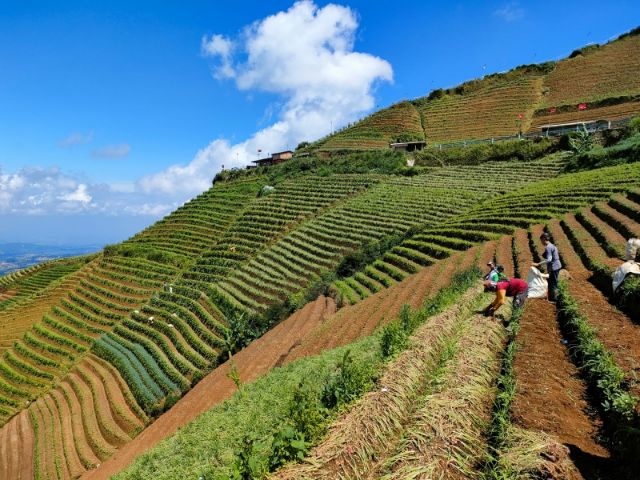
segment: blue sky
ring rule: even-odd
[[[266,152],[295,146],[300,140],[311,140],[378,107],[427,94],[430,90],[522,64],[560,58],[586,43],[603,42],[638,25],[640,4],[631,1],[501,2],[344,1],[331,6],[326,2],[190,1],[186,2],[118,1],[102,2],[0,1],[0,240],[65,243],[107,243],[124,239],[204,189],[221,166],[244,165],[260,147]]]

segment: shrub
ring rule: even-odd
[[[374,380],[374,370],[371,365],[359,364],[354,361],[348,349],[338,365],[337,371],[329,378],[323,387],[322,398],[322,403],[325,407],[330,409],[339,408],[350,403],[372,387]]]

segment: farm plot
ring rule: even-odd
[[[6,406],[3,420],[20,408],[24,401],[28,401],[45,391],[83,355],[90,349],[95,339],[124,319],[127,314],[147,301],[154,292],[155,282],[166,282],[177,272],[176,268],[156,262],[131,258],[101,257],[83,267],[83,276],[69,293],[58,301],[10,347],[5,350],[0,362],[0,381],[3,387],[0,397],[0,402]]]
[[[596,49],[575,57],[565,59],[557,63],[555,69],[545,77],[544,83],[547,93],[543,97],[543,106],[557,106],[582,102],[587,102],[604,98],[636,94],[640,93],[640,79],[637,74],[640,67],[640,59],[637,53],[640,49],[640,35],[632,35],[617,41],[611,42]]]
[[[503,341],[503,330],[497,323],[476,315],[475,310],[486,300],[473,288],[453,307],[429,319],[413,336],[409,348],[388,365],[378,384],[384,387],[367,394],[333,425],[328,434],[303,463],[287,466],[273,477],[283,479],[376,478],[474,478],[473,470],[483,456],[486,446],[483,440],[482,426],[488,422],[494,393],[492,382],[499,369],[499,354]],[[465,417],[453,413],[460,408],[473,413]],[[452,455],[453,448],[459,455]]]
[[[377,182],[374,178],[363,176],[344,176],[327,178],[323,177],[309,176],[296,181],[284,182],[276,187],[274,192],[255,201],[233,224],[217,243],[202,255],[196,263],[183,277],[187,280],[191,280],[193,285],[210,284],[222,279],[231,271],[254,255],[288,229],[351,195],[355,194]]]
[[[403,234],[412,227],[429,223],[438,223],[459,211],[467,208],[476,196],[462,192],[448,192],[444,190],[430,189],[397,180],[394,185],[379,185],[331,210],[316,217],[294,229],[216,286],[234,297],[236,301],[249,311],[264,311],[269,305],[283,300],[288,296],[301,290],[323,272],[335,270],[344,255],[360,248],[366,243],[378,241],[384,237]],[[384,284],[371,281],[369,292],[384,288]]]
[[[186,255],[190,257],[197,257],[204,251],[210,248],[238,214],[246,207],[249,199],[254,199],[259,187],[255,181],[240,181],[227,184],[216,185],[188,202],[169,215],[125,242],[122,246],[131,245],[137,245],[179,255]]]
[[[142,430],[147,419],[138,406],[123,380],[112,366],[95,357],[89,355],[69,373],[57,387],[33,403],[0,430],[0,435],[12,435],[13,425],[19,422],[23,432],[14,438],[13,448],[0,452],[0,464],[9,472],[18,472],[27,468],[18,452],[36,457],[30,463],[30,476],[24,478],[65,479],[76,478],[86,471],[97,467],[100,463]]]
[[[419,113],[411,102],[401,102],[386,109],[379,111],[364,119],[320,141],[317,146],[320,151],[354,150],[389,149],[389,143],[400,140],[424,140],[424,134]]]
[[[640,101],[636,100],[615,105],[596,108],[589,108],[581,111],[577,109],[577,105],[575,111],[536,116],[534,117],[530,127],[531,132],[539,131],[541,125],[566,123],[582,121],[607,120],[620,120],[640,114]]]
[[[496,239],[502,234],[510,231],[511,227],[499,228],[492,224],[496,222],[510,223],[504,216],[504,212],[491,211],[489,220],[472,224],[460,224],[453,219],[466,218],[465,209],[454,204],[450,201],[464,192],[478,202],[490,196],[497,178],[500,178],[500,184],[496,186],[496,190],[510,191],[521,188],[528,183],[535,183],[544,178],[552,178],[557,175],[562,165],[562,159],[554,158],[529,163],[515,162],[488,163],[479,166],[457,167],[449,167],[433,170],[423,177],[415,177],[407,181],[412,185],[425,189],[437,187],[449,189],[440,199],[445,209],[448,201],[450,205],[449,213],[433,221],[424,222],[421,230],[390,250],[381,258],[353,276],[337,282],[336,287],[349,303],[354,303],[380,289],[380,285],[387,287],[426,266],[431,265],[457,251],[466,250],[476,243]],[[473,211],[480,210],[475,208],[467,208]],[[487,192],[487,185],[491,186]]]
[[[536,76],[524,76],[517,79],[497,79],[484,82],[482,87],[468,94],[450,94],[435,100],[420,99],[416,101],[423,119],[425,135],[430,143],[435,143],[459,140],[482,139],[516,134],[521,130],[526,132],[531,121],[535,105],[541,93],[542,77]]]
[[[19,304],[32,299],[36,296],[41,294],[48,289],[60,283],[64,278],[82,268],[92,257],[75,257],[71,259],[65,259],[42,263],[24,270],[20,270],[0,277],[0,311],[6,310],[14,305]]]

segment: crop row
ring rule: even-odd
[[[78,358],[90,349],[96,338],[111,330],[126,317],[128,313],[149,299],[154,291],[153,287],[167,282],[176,271],[175,267],[168,266],[152,261],[114,255],[94,260],[83,268],[80,279],[69,293],[52,305],[39,321],[33,324],[20,341],[14,343],[0,360],[0,379],[9,387],[1,394],[17,410],[20,403],[33,398],[50,387],[64,370],[74,365]]]
[[[420,115],[413,104],[406,102],[402,102],[380,111],[352,125],[351,125],[319,142],[321,150],[387,148],[389,143],[398,140],[400,136],[409,136],[411,140],[420,140],[425,138],[421,123]]]
[[[640,170],[637,165],[610,168],[606,175],[602,173],[586,172],[576,177],[554,179],[536,184],[535,189],[526,187],[516,192],[485,202],[468,212],[438,226],[427,228],[393,248],[380,259],[358,274],[335,285],[336,289],[351,303],[374,293],[383,278],[387,284],[394,280],[398,281],[422,268],[450,255],[455,251],[467,249],[473,244],[511,233],[516,228],[526,228],[530,225],[542,222],[588,204],[607,199],[614,194],[636,186],[640,180]],[[617,217],[617,227],[628,238],[639,231],[623,221],[620,216],[606,207],[595,205],[594,213],[613,223]],[[627,201],[627,207],[632,208],[633,202]]]
[[[35,432],[34,447],[35,454],[34,471],[35,478],[76,478],[86,471],[95,468],[121,446],[130,441],[144,426],[147,420],[119,375],[109,364],[94,356],[89,356],[69,373],[57,387],[30,405],[28,411]],[[20,460],[9,457],[9,461],[15,462]],[[21,437],[17,442],[25,441]]]
[[[640,49],[640,38],[636,35],[607,44],[587,54],[578,56],[558,62],[555,69],[545,79],[544,86],[548,88],[548,93],[544,98],[545,106],[556,106],[571,103],[576,103],[599,99],[605,96],[617,96],[628,93],[637,93],[640,89],[640,79],[632,72],[637,72],[640,68],[640,60],[636,54]]]

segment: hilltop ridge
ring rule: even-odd
[[[615,120],[640,113],[640,79],[636,73],[640,67],[640,26],[603,45],[593,44],[576,50],[565,59],[516,67],[508,72],[491,74],[447,89],[437,88],[424,97],[403,101],[369,115],[365,118],[311,144],[304,151],[332,152],[386,148],[392,141],[425,140],[431,144],[516,135],[520,132],[525,133],[540,132],[540,125],[602,119]],[[586,104],[586,109],[581,110],[579,104]]]

